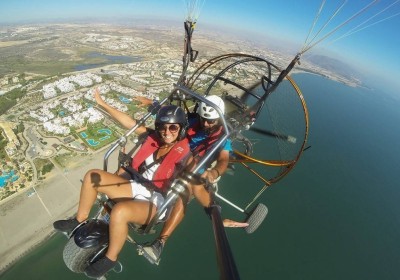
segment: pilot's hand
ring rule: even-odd
[[[206,170],[201,176],[201,178],[203,178],[207,180],[208,182],[212,183],[216,182],[215,181],[218,177],[218,176],[215,171],[214,169],[209,169],[211,170]]]

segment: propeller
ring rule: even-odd
[[[271,131],[266,130],[264,129],[253,127],[251,127],[250,130],[263,135],[274,137],[284,140],[285,140],[291,143],[295,144],[297,140],[294,136],[289,135],[285,135]]]

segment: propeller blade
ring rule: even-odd
[[[262,129],[261,128],[251,127],[250,130],[263,135],[279,138],[280,139],[285,140],[291,143],[295,144],[297,139],[293,136],[280,134],[275,132]]]

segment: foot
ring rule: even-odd
[[[105,255],[104,257],[100,259],[94,263],[88,266],[85,270],[85,274],[90,278],[99,278],[115,267],[117,263],[117,261],[113,261],[108,258]]]
[[[164,242],[160,239],[158,238],[155,240],[150,244],[147,244],[141,247],[144,252],[145,256],[150,262],[154,264],[158,264],[160,259],[161,254],[164,246]]]
[[[80,222],[75,218],[72,219],[62,220],[55,221],[53,224],[54,229],[58,230],[56,231],[66,232],[70,232],[80,224]]]
[[[249,226],[249,224],[244,222],[239,222],[232,220],[228,219],[224,219],[223,222],[224,227],[235,227],[244,228],[248,226]]]

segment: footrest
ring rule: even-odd
[[[155,259],[150,252],[147,251],[145,247],[139,244],[137,244],[137,249],[138,255],[142,255],[143,256],[152,264],[159,265],[160,259]]]

